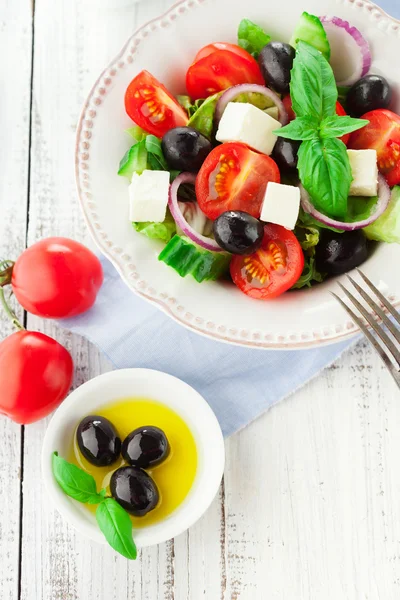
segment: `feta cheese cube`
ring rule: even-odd
[[[169,172],[145,170],[141,175],[134,173],[129,188],[129,196],[130,204],[129,217],[130,221],[139,222],[164,222],[166,215],[166,210],[168,202],[169,188]]]
[[[282,127],[281,123],[260,109],[249,103],[230,102],[225,109],[219,124],[216,139],[221,142],[236,141],[246,144],[255,150],[268,155],[271,154],[277,139],[276,135],[271,132]]]
[[[280,225],[288,229],[293,230],[297,222],[300,206],[300,190],[296,187],[272,182],[268,182],[266,191],[261,211],[260,219],[263,221]]]
[[[348,155],[352,172],[353,180],[350,187],[350,195],[357,196],[377,196],[378,178],[377,153],[375,149],[365,149],[363,150],[347,150]]]

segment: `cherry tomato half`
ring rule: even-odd
[[[128,87],[125,94],[125,109],[130,118],[145,131],[158,137],[162,137],[166,132],[175,127],[182,126],[186,126],[188,122],[188,117],[186,113],[175,99],[159,81],[148,72],[144,70],[137,75],[131,82]]]
[[[12,276],[12,285],[13,291],[19,303],[30,313],[45,318],[62,318],[74,316],[86,311],[94,304],[98,292],[103,282],[103,272],[101,264],[96,255],[83,245],[73,240],[66,238],[55,237],[42,240],[34,244],[24,251],[14,265]]]
[[[280,183],[280,173],[275,161],[268,156],[254,152],[245,145],[240,143],[229,142],[216,147],[208,156],[202,166],[196,179],[196,194],[198,203],[202,211],[211,219],[215,219],[225,211],[234,210],[244,211],[257,218],[260,216],[261,207],[268,181]]]
[[[55,340],[42,333],[26,331],[19,331],[11,335],[0,343],[0,378],[1,382],[0,407],[0,413],[5,414],[17,423],[27,424],[38,420],[46,416],[55,409],[66,396],[71,386],[73,377],[73,363],[69,352]]]
[[[264,238],[260,249],[248,256],[234,256],[230,264],[230,270],[233,281],[245,294],[255,299],[265,300],[275,298],[289,289],[297,282],[301,275],[304,267],[304,256],[300,245],[294,233],[281,226],[273,224],[267,224],[264,228]]]
[[[253,83],[265,85],[260,69],[256,60],[249,54],[243,50],[239,52],[226,49],[220,49],[209,52],[211,46],[206,46],[197,56],[194,63],[190,66],[186,76],[186,85],[189,96],[194,100],[207,97],[235,85],[245,83]],[[197,57],[204,55],[199,60]]]
[[[349,147],[353,149],[377,149],[378,167],[380,172],[384,174],[390,186],[400,184],[400,116],[389,110],[383,109],[377,109],[364,114],[361,118],[369,120],[369,124],[363,128],[351,134]]]
[[[290,94],[287,94],[282,100],[290,121],[295,120],[296,116],[293,110],[292,105]],[[336,114],[339,116],[346,116],[347,114],[345,110],[338,100],[336,103]],[[346,134],[339,139],[346,145],[349,143],[350,134]]]

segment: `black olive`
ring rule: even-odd
[[[257,250],[261,245],[264,234],[264,226],[259,220],[247,213],[242,211],[228,211],[221,214],[214,222],[213,226],[214,236],[219,246],[228,252],[241,255],[251,254]]]
[[[361,230],[338,233],[325,229],[321,231],[320,240],[316,248],[316,265],[319,271],[331,275],[339,275],[347,272],[362,264],[368,257],[368,251],[367,238]]]
[[[293,171],[297,168],[298,156],[298,152],[301,142],[287,139],[282,137],[278,137],[272,152],[271,156],[275,161],[280,169],[286,171]]]
[[[131,465],[143,468],[151,467],[159,464],[167,458],[170,449],[168,441],[164,432],[159,428],[151,426],[144,426],[133,431],[127,436],[122,445],[122,457]]]
[[[361,116],[370,111],[377,109],[383,109],[388,107],[390,103],[392,95],[391,87],[387,80],[383,77],[378,75],[367,75],[355,83],[350,89],[347,95],[346,104],[349,113],[357,117]]]
[[[168,164],[169,168],[184,171],[197,172],[212,149],[212,144],[206,137],[195,129],[190,127],[177,127],[168,131],[164,136],[162,140],[162,148],[164,156]]]
[[[293,63],[295,56],[295,49],[287,43],[277,42],[269,42],[261,51],[258,60],[261,71],[267,86],[271,87],[276,91],[283,94],[288,93]]]
[[[159,500],[159,493],[156,485],[152,478],[142,469],[135,467],[128,466],[117,469],[113,474],[110,481],[110,486],[111,494],[115,499],[126,511],[135,516],[143,516],[155,508]]]
[[[121,450],[121,440],[113,424],[107,419],[101,416],[95,415],[89,415],[82,420],[79,425],[76,433],[78,446],[83,456],[92,464],[99,467],[111,465],[117,460]]]

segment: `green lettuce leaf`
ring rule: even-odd
[[[189,119],[188,126],[192,127],[204,135],[208,138],[212,137],[214,126],[214,116],[217,102],[222,92],[220,92],[204,100],[196,101],[198,106],[195,111]]]
[[[319,242],[320,234],[320,229],[315,220],[311,221],[307,220],[308,215],[302,211],[300,211],[299,219],[294,232],[303,250],[305,263],[302,274],[298,281],[292,287],[292,289],[300,289],[304,287],[311,287],[314,282],[321,282],[325,279],[325,275],[319,272],[316,267],[315,256],[315,248]],[[306,218],[303,220],[303,215]]]
[[[263,47],[270,42],[271,38],[262,28],[250,20],[248,19],[243,19],[240,23],[238,31],[238,45],[244,49],[256,58],[257,58]]]
[[[133,222],[132,225],[137,232],[141,233],[151,239],[157,239],[162,241],[168,243],[173,236],[175,235],[176,231],[176,225],[174,220],[172,216],[168,210],[166,218],[163,223],[145,222],[143,223]]]
[[[369,239],[379,241],[390,243],[400,243],[400,185],[393,188],[390,202],[388,207],[384,214],[373,223],[363,230]]]
[[[129,135],[137,142],[139,142],[146,138],[148,134],[139,126],[136,125],[132,127],[127,129],[126,132]]]
[[[326,279],[324,275],[318,272],[316,266],[314,257],[305,257],[305,262],[303,271],[301,276],[297,282],[292,286],[292,289],[300,289],[304,287],[311,287],[315,282],[320,283]]]

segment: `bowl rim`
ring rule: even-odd
[[[128,385],[132,381],[132,397],[135,397],[134,384],[139,378],[144,385],[149,379],[161,386],[166,384],[172,386],[175,391],[173,402],[158,399],[153,393],[149,392],[150,397],[173,410],[183,418],[194,436],[199,457],[196,476],[189,493],[183,501],[165,520],[136,530],[134,536],[137,547],[145,547],[165,542],[181,534],[194,524],[207,510],[217,494],[223,475],[225,460],[225,446],[222,432],[216,416],[207,402],[195,389],[182,380],[165,372],[142,368],[116,370],[102,374],[89,380],[74,390],[56,410],[46,430],[41,453],[41,470],[46,492],[57,510],[74,528],[92,540],[102,544],[107,543],[96,522],[93,514],[82,504],[67,496],[58,485],[53,476],[51,465],[51,457],[71,422],[76,423],[86,414],[94,409],[89,407],[87,411],[80,409],[83,399],[93,394],[104,385],[110,386],[119,381]],[[181,413],[188,412],[188,405],[184,404],[190,396],[190,409],[194,414],[192,422]],[[118,402],[118,393],[114,399]],[[99,408],[106,403],[101,402]]]
[[[204,324],[202,318],[192,314],[188,315],[183,307],[179,313],[172,308],[176,303],[176,299],[164,294],[162,299],[141,288],[141,279],[139,275],[134,279],[124,256],[118,248],[113,248],[113,244],[99,228],[94,226],[90,205],[91,194],[86,190],[88,165],[85,161],[86,150],[81,153],[79,144],[90,146],[91,130],[96,112],[91,106],[102,104],[97,94],[99,83],[103,80],[110,80],[110,75],[115,76],[119,67],[123,66],[122,59],[132,45],[131,53],[150,34],[156,24],[162,26],[162,22],[173,14],[177,18],[192,7],[203,4],[204,0],[178,0],[166,11],[142,25],[128,39],[114,59],[105,67],[93,85],[82,107],[76,132],[75,151],[75,179],[79,203],[87,226],[93,240],[101,252],[114,266],[122,279],[131,291],[160,309],[171,318],[191,331],[220,342],[256,349],[287,350],[309,349],[344,341],[354,337],[361,332],[352,320],[344,321],[341,327],[333,332],[309,331],[305,339],[300,335],[282,340],[280,336],[268,335],[268,331],[264,331],[261,339],[246,339],[226,331],[222,332],[213,324]],[[370,13],[386,19],[388,28],[392,24],[391,32],[400,36],[400,19],[391,16],[382,8],[370,0],[335,0],[350,5],[355,9],[362,10],[366,8]],[[394,307],[400,306],[400,297],[394,299],[388,295]]]

